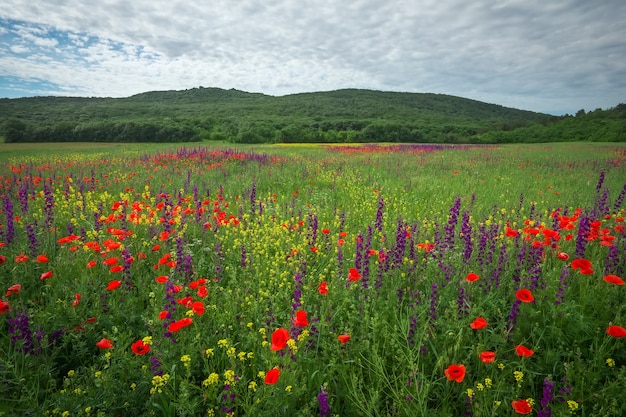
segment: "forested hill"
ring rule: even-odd
[[[519,141],[519,137],[506,135],[521,128],[531,129],[560,123],[564,118],[441,94],[386,92],[354,89],[298,94],[276,97],[257,93],[201,87],[182,91],[152,91],[125,98],[38,97],[15,99],[0,99],[0,122],[6,142],[93,141],[128,142],[142,141],[175,142],[206,140],[225,140],[237,143],[284,142],[435,142],[459,143],[480,142]]]

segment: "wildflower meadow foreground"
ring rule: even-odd
[[[596,416],[626,415],[626,236],[626,146],[612,144],[556,144],[548,145],[468,146],[414,145],[372,146],[157,147],[71,151],[37,151],[0,154],[0,401],[0,415],[15,416]]]

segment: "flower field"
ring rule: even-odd
[[[626,253],[626,145],[554,144],[548,145],[472,146],[415,145],[204,147],[138,147],[73,150],[30,150],[0,154],[0,366],[0,416],[516,416],[609,416],[626,414]]]

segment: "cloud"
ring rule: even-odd
[[[626,4],[621,0],[606,0],[602,2],[518,0],[470,2],[458,0],[393,0],[386,2],[367,0],[339,3],[329,0],[259,2],[251,0],[230,1],[218,0],[206,5],[174,0],[133,1],[103,0],[96,2],[53,0],[26,5],[21,0],[4,0],[0,6],[0,56],[0,76],[39,77],[76,94],[122,96],[155,89],[182,89],[201,85],[240,89],[277,95],[352,87],[399,91],[447,93],[519,108],[556,113],[573,112],[580,108],[610,107],[624,101],[626,72]]]

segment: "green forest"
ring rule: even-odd
[[[371,142],[446,143],[484,143],[578,141],[626,141],[626,103],[610,109],[580,110],[574,115],[557,116],[505,107],[464,98],[440,94],[388,92],[354,89],[288,95],[279,97],[241,91],[199,87],[180,91],[154,91],[123,98],[40,97],[0,100],[0,132],[6,143],[33,142],[172,142],[225,141],[233,143],[348,143]]]

